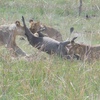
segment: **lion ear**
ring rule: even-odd
[[[31,19],[30,18],[29,23],[33,22],[33,19]]]
[[[18,28],[20,26],[20,22],[18,21],[15,22],[15,23]]]

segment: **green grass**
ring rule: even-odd
[[[26,41],[22,41],[17,38],[16,42],[23,50],[29,54],[32,54],[33,56],[29,58],[20,57],[16,58],[11,57],[10,54],[7,49],[3,46],[0,49],[0,100],[100,100],[100,61],[97,61],[90,63],[79,61],[74,60],[72,61],[68,60],[64,60],[58,57],[54,56],[50,56],[45,53],[41,52],[34,48],[30,46],[26,39]],[[79,33],[79,38],[75,41],[79,42],[83,42],[86,44],[90,44],[90,43],[94,45],[100,44],[100,16],[100,8],[99,10],[100,5],[100,1],[98,0],[84,0],[83,3],[83,7],[82,11],[81,16],[78,16],[78,7],[79,5],[78,0],[24,0],[4,0],[0,1],[0,18],[1,22],[0,25],[8,23],[12,23],[16,21],[17,20],[21,21],[21,16],[23,15],[25,17],[27,25],[30,18],[34,18],[36,20],[41,22],[46,25],[51,26],[55,28],[60,31],[62,35],[64,40],[66,40],[69,36],[69,31],[72,26],[75,28],[75,32]],[[84,19],[86,14],[88,14],[91,18],[88,20]],[[73,37],[75,33],[73,33],[71,37]],[[95,15],[95,17],[92,16]]]

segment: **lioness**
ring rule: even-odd
[[[69,48],[69,53],[68,54],[72,56],[77,55],[79,56],[81,60],[86,60],[91,61],[92,60],[96,60],[100,59],[100,45],[96,46],[91,46],[83,44],[75,43],[74,40],[78,37],[73,38],[73,40],[71,42],[71,46],[69,46],[70,50]]]
[[[46,35],[58,41],[62,41],[62,35],[59,33],[61,32],[59,32],[55,29],[54,28],[43,25],[39,22],[35,22],[32,20],[29,21],[30,25],[30,28],[29,28],[33,34],[37,32],[39,30],[44,27],[46,29],[43,31],[44,35]]]
[[[0,45],[6,45],[8,49],[9,48],[12,48],[17,56],[18,54],[24,56],[26,55],[26,53],[20,49],[17,45],[15,41],[17,35],[21,35],[24,36],[25,35],[25,31],[23,26],[21,26],[19,21],[17,21],[13,24],[3,25],[0,26]]]

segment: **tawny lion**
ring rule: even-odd
[[[23,26],[21,26],[19,21],[17,21],[13,24],[5,25],[1,25],[0,28],[0,45],[7,45],[7,48],[12,48],[14,51],[16,55],[20,55],[24,56],[27,54],[25,52],[20,49],[17,45],[15,41],[17,35],[21,35],[24,36],[25,34],[25,30]]]
[[[75,43],[74,40],[78,37],[73,38],[73,40],[71,42],[71,46],[68,48],[70,48],[69,51],[69,56],[70,54],[73,58],[74,55],[78,55],[79,56],[81,60],[89,60],[87,61],[95,60],[99,60],[100,58],[100,45],[96,46],[91,46],[83,44]]]
[[[62,36],[59,31],[58,31],[55,29],[54,28],[43,25],[39,22],[35,22],[32,20],[29,21],[30,25],[30,29],[33,34],[35,33],[42,28],[45,28],[44,32],[43,30],[44,35],[48,36],[58,41],[62,41]]]

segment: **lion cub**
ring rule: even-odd
[[[35,33],[42,28],[45,28],[44,32],[43,30],[44,35],[48,36],[58,41],[62,41],[62,35],[59,33],[61,32],[59,32],[55,29],[54,28],[43,25],[39,22],[34,22],[33,20],[29,20],[30,26],[30,28],[29,28],[33,34]]]
[[[19,21],[14,22],[16,23],[5,25],[1,25],[0,28],[0,47],[2,45],[6,45],[8,49],[9,48],[12,48],[17,56],[18,55],[26,56],[26,53],[20,49],[17,45],[15,41],[16,40],[16,36],[19,35],[25,36],[25,31],[23,26],[21,26]]]

